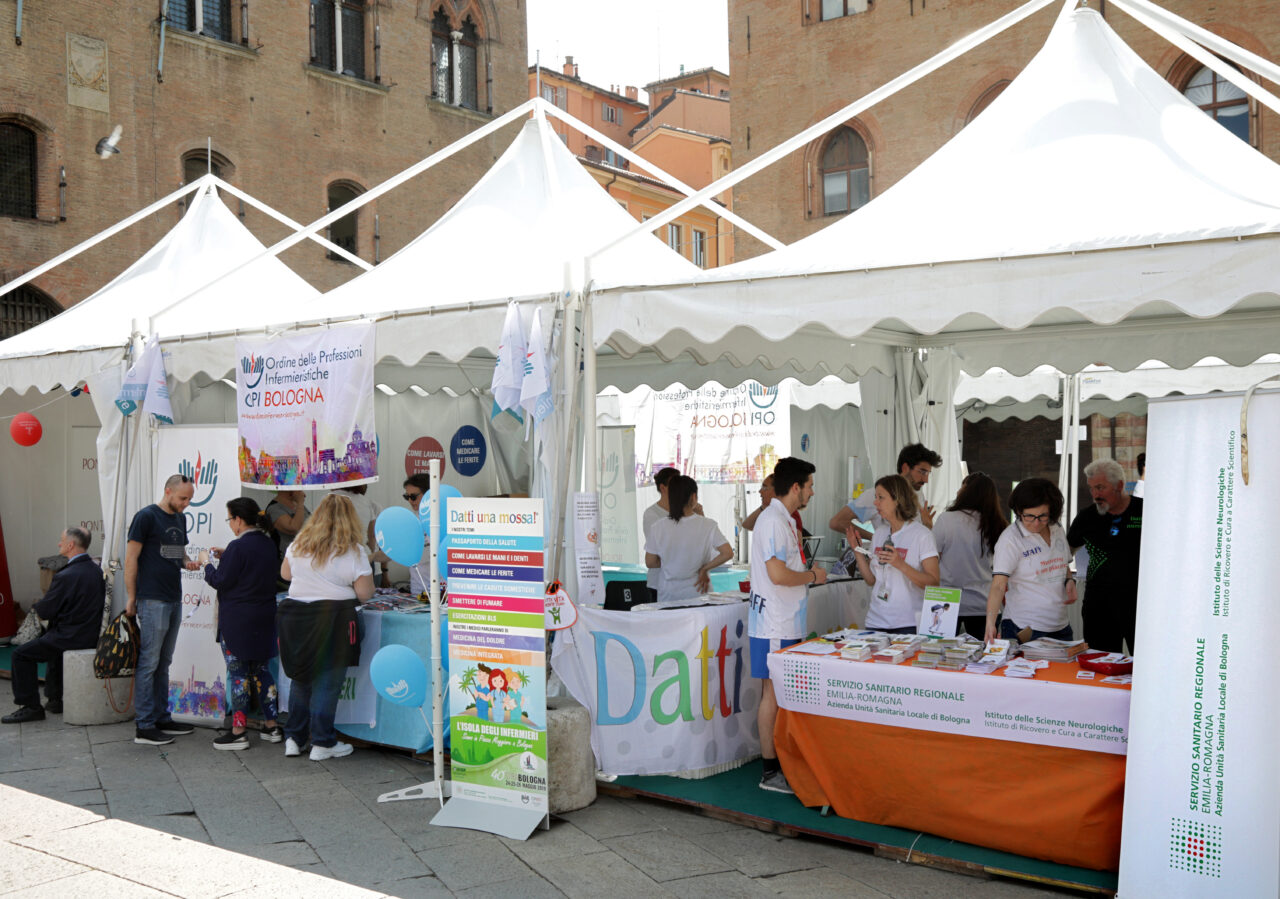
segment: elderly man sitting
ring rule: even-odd
[[[57,551],[68,559],[66,566],[55,575],[45,596],[33,607],[39,617],[48,622],[48,629],[43,635],[16,648],[12,654],[12,689],[17,710],[0,719],[5,725],[45,719],[45,709],[40,706],[37,663],[46,662],[46,709],[55,714],[62,713],[62,657],[65,650],[94,648],[100,632],[105,600],[105,582],[101,568],[87,554],[91,538],[88,532],[78,527],[71,527],[62,533]]]

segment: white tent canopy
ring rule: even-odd
[[[1096,11],[1084,7],[1060,17],[1041,52],[980,117],[903,180],[848,217],[789,247],[682,282],[642,288],[604,286],[595,296],[594,340],[625,355],[646,344],[669,356],[688,350],[710,358],[766,359],[769,364],[841,365],[868,345],[955,346],[966,371],[980,373],[995,365],[1021,374],[1047,361],[1069,371],[1101,359],[1122,370],[1154,357],[1181,368],[1205,356],[1204,342],[1185,329],[1196,318],[1213,317],[1213,350],[1234,364],[1246,364],[1271,349],[1274,324],[1280,323],[1280,274],[1273,263],[1280,244],[1280,167],[1235,137],[1182,96],[1120,40]]]
[[[47,391],[60,384],[71,387],[102,368],[122,359],[134,331],[159,334],[165,341],[219,329],[261,329],[279,320],[277,302],[303,303],[319,293],[277,258],[266,257],[244,265],[263,252],[263,246],[217,196],[212,176],[205,176],[209,183],[194,191],[189,209],[179,222],[150,250],[100,290],[46,322],[0,343],[0,389]],[[175,301],[225,272],[234,273],[174,306]],[[179,364],[170,372],[183,379],[191,374]]]

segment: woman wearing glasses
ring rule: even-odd
[[[859,570],[871,589],[871,597],[865,624],[866,628],[892,633],[917,633],[925,587],[938,585],[940,581],[938,551],[931,531],[920,522],[916,491],[902,475],[890,475],[876,481],[873,505],[882,520],[872,537],[872,554],[870,558],[860,553],[855,556]]]
[[[247,717],[251,682],[256,691],[267,727],[260,735],[265,741],[278,743],[285,738],[277,722],[277,690],[268,662],[277,655],[276,626],[276,582],[280,564],[275,539],[267,533],[272,525],[253,499],[240,497],[227,502],[227,523],[235,538],[224,550],[212,549],[212,558],[218,560],[216,566],[211,560],[211,551],[201,550],[198,557],[206,582],[218,592],[217,637],[224,655],[227,669],[226,698],[232,721],[232,731],[213,739],[214,749],[241,750],[249,748]]]
[[[1009,498],[1014,520],[997,541],[994,552],[993,577],[988,599],[985,638],[989,642],[997,637],[996,619],[1004,605],[1004,617],[999,628],[999,637],[1017,638],[1024,642],[1046,636],[1066,640],[1072,637],[1066,606],[1076,601],[1075,582],[1069,571],[1071,556],[1065,533],[1059,522],[1063,506],[1063,497],[1056,485],[1044,478],[1033,478],[1019,483]]]
[[[291,582],[287,598],[279,604],[277,615],[282,667],[291,680],[286,727],[286,756],[299,756],[310,738],[310,760],[320,761],[350,755],[353,747],[337,740],[334,722],[339,695],[349,666],[359,664],[360,648],[356,616],[356,602],[371,599],[375,590],[364,531],[351,499],[343,492],[334,492],[325,497],[291,544],[282,563],[282,575]]]

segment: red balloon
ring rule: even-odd
[[[17,415],[10,421],[10,434],[14,441],[20,445],[27,447],[35,445],[42,437],[42,425],[34,415],[24,412]]]

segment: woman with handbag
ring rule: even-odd
[[[364,532],[350,497],[334,492],[324,498],[288,548],[280,573],[290,584],[288,596],[277,608],[277,627],[280,638],[282,668],[291,679],[286,735],[286,756],[299,756],[310,740],[310,760],[318,761],[350,755],[353,746],[338,741],[334,723],[337,704],[348,666],[359,664],[359,641],[356,614],[357,602],[372,598],[375,588]]]
[[[268,664],[277,654],[275,621],[276,603],[276,579],[279,569],[277,545],[269,532],[270,522],[253,499],[241,497],[227,502],[227,522],[235,538],[225,549],[202,550],[198,558],[206,580],[217,592],[217,637],[227,662],[226,699],[232,722],[232,730],[214,739],[214,749],[241,750],[249,748],[246,717],[251,687],[255,688],[267,726],[260,738],[269,742],[283,741],[283,731],[277,723],[277,689]]]

